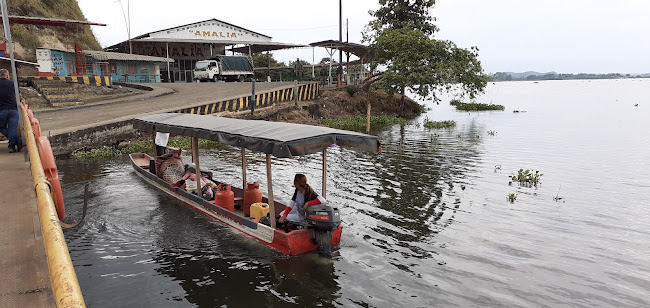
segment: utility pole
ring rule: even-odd
[[[339,44],[342,43],[342,0],[339,0]],[[339,46],[339,67],[342,68],[342,51]],[[341,73],[338,74],[338,88],[340,88],[341,84],[342,74],[342,70],[341,68]]]
[[[131,23],[130,22],[130,0],[127,0],[127,5],[128,23],[128,30],[129,48],[130,54],[132,54],[132,45],[130,33],[130,27]]]

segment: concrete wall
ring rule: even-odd
[[[174,112],[179,113],[202,114],[209,114],[226,111],[237,111],[250,109],[251,104],[250,95],[234,99],[227,100],[189,108],[180,109]],[[278,102],[294,101],[294,87],[277,90],[272,92],[256,94],[256,107],[264,107],[272,104]],[[299,84],[298,87],[298,97],[299,101],[309,101],[317,98],[319,91],[319,86],[317,83]]]

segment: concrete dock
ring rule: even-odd
[[[25,161],[24,152],[8,153],[7,143],[3,141],[0,145],[0,168],[2,177],[0,204],[0,252],[0,307],[55,307],[40,226],[33,181],[29,163]]]

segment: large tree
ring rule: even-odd
[[[435,0],[380,0],[381,8],[370,13],[375,19],[368,24],[364,33],[364,40],[370,44],[369,49],[373,59],[372,64],[374,69],[380,70],[380,77],[373,80],[381,80],[380,85],[391,93],[399,93],[403,94],[409,89],[421,97],[437,100],[436,92],[456,88],[472,98],[483,91],[489,79],[483,72],[478,56],[478,48],[474,47],[468,49],[460,48],[451,41],[434,39],[434,35],[438,29],[433,23],[434,19],[429,12],[435,4]]]

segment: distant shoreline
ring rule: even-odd
[[[584,73],[574,74],[560,74],[553,72],[546,73],[530,72],[518,73],[500,72],[491,75],[491,81],[528,81],[551,80],[583,80],[587,79],[591,80],[596,79],[625,79],[646,78],[650,78],[650,74],[622,74],[618,73],[600,74],[588,74]]]

